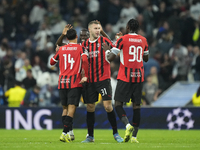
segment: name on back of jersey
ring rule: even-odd
[[[140,39],[129,38],[129,42],[136,42],[141,43],[143,41]]]
[[[77,47],[62,47],[62,50],[77,50]]]

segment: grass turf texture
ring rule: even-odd
[[[190,149],[195,150],[200,149],[200,144],[199,140],[200,130],[183,130],[179,131],[159,130],[139,130],[138,136],[139,144],[134,143],[130,143],[130,141],[127,143],[117,143],[114,139],[112,135],[112,130],[95,129],[94,133],[95,135],[95,143],[80,143],[85,139],[86,135],[86,129],[74,129],[75,136],[75,140],[71,143],[64,143],[59,141],[60,133],[61,135],[62,130],[20,130],[6,130],[0,129],[0,150],[11,150],[15,149],[26,150],[36,149],[41,150],[48,150],[52,149],[56,150],[63,149],[79,150],[83,149],[88,150],[105,150],[109,149],[114,150],[119,149],[123,150],[136,149],[149,149],[158,149],[175,150],[182,149],[180,150]],[[119,130],[119,134],[123,137],[126,130]]]

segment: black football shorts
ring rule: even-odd
[[[129,102],[130,100],[136,104],[140,104],[141,103],[142,91],[143,84],[142,82],[140,83],[125,82],[121,80],[118,80],[115,93],[114,100],[116,101],[125,102]]]
[[[64,106],[68,106],[69,104],[72,105],[78,106],[79,104],[80,99],[81,95],[82,88],[80,87],[76,87],[78,88],[66,89],[59,89],[59,95],[61,100],[61,104]]]
[[[111,86],[110,79],[108,79],[101,81],[92,83],[88,83],[84,86],[83,87],[84,94],[83,95],[83,99],[85,104],[92,103],[94,103],[98,101],[99,92],[101,94],[103,101],[110,100],[112,99],[112,91]]]

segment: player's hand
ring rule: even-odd
[[[85,77],[85,71],[83,69],[81,72],[81,78]]]
[[[82,84],[86,82],[87,82],[87,77],[82,77],[81,81],[78,83]]]
[[[106,51],[111,49],[111,46],[109,45],[106,44],[108,43],[103,43],[102,46],[103,50]]]
[[[103,30],[102,26],[100,22],[101,21],[96,20],[96,22],[98,22],[100,26],[100,32],[104,31]]]
[[[56,52],[59,50],[60,46],[57,45],[56,48]]]
[[[122,36],[123,36],[122,32],[118,32],[120,33],[116,33],[115,38],[116,40]]]
[[[66,35],[68,30],[74,27],[70,25],[72,24],[67,24],[63,30],[62,34],[65,35]]]

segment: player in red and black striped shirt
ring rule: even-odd
[[[140,121],[140,106],[142,93],[142,89],[144,78],[144,74],[143,59],[146,63],[148,60],[148,45],[145,37],[142,36],[135,33],[139,30],[139,24],[137,20],[133,19],[132,19],[127,23],[126,30],[127,34],[119,38],[116,43],[114,48],[111,49],[111,53],[108,49],[109,49],[108,45],[104,44],[103,48],[107,50],[106,52],[108,60],[111,62],[120,51],[120,67],[118,73],[118,78],[117,76],[118,81],[115,93],[115,108],[119,118],[126,126],[126,131],[124,139],[125,143],[129,141],[131,132],[133,132],[132,139],[131,137],[131,142],[135,142],[138,143],[136,136],[137,134]],[[129,102],[130,99],[132,99],[133,107],[133,114],[132,126],[129,122],[125,112],[123,108],[123,102]]]
[[[89,80],[86,89],[86,97],[84,97],[84,101],[87,105],[87,121],[88,133],[89,135],[85,138],[87,139],[81,142],[85,143],[90,142],[94,142],[94,137],[93,133],[94,129],[95,116],[94,111],[95,113],[95,102],[98,101],[98,96],[100,92],[102,97],[104,107],[107,113],[108,119],[112,127],[113,131],[113,135],[116,141],[119,142],[123,142],[123,140],[119,135],[117,129],[116,117],[112,106],[111,99],[112,96],[110,80],[110,62],[106,59],[105,55],[105,51],[103,49],[101,44],[106,43],[112,46],[113,46],[111,41],[107,38],[100,36],[101,26],[98,21],[91,21],[88,26],[90,37],[87,41],[83,42],[82,44],[88,51],[89,73]]]
[[[88,75],[88,66],[87,53],[84,53],[84,49],[81,45],[77,44],[77,37],[76,30],[72,29],[69,29],[66,35],[69,42],[68,44],[59,48],[55,55],[51,58],[50,63],[52,65],[56,64],[59,61],[60,74],[58,83],[59,95],[61,99],[63,110],[62,118],[64,125],[63,133],[61,135],[60,140],[66,142],[70,142],[71,138],[69,134],[68,135],[69,130],[72,126],[73,117],[75,112],[76,107],[78,106],[81,94],[81,89],[82,85],[81,84],[87,81]],[[85,77],[81,78],[81,70],[84,69],[85,75]]]

